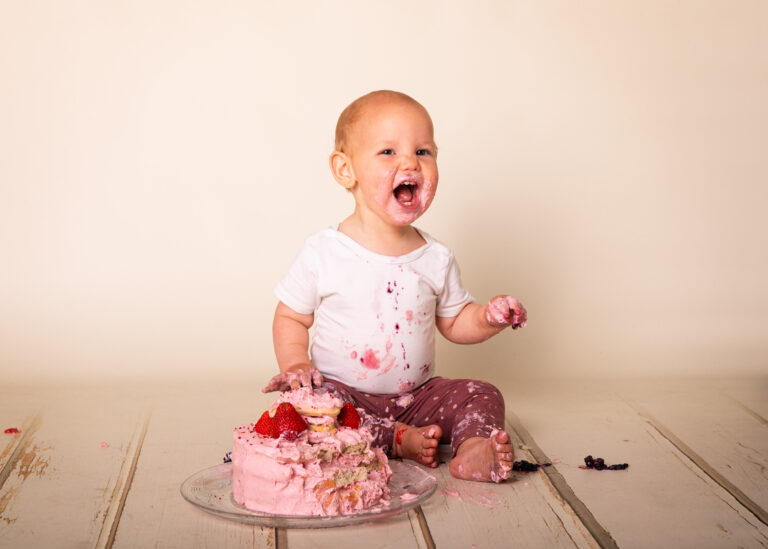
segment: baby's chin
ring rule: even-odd
[[[406,226],[412,224],[427,211],[428,205],[422,205],[417,208],[404,208],[397,204],[387,209],[387,214],[391,223],[397,226]]]

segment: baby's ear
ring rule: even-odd
[[[337,150],[331,153],[329,160],[330,166],[334,179],[341,185],[348,190],[350,190],[355,186],[356,180],[350,158],[343,152]]]

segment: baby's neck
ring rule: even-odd
[[[422,246],[427,242],[413,226],[396,226],[386,225],[382,227],[373,227],[360,221],[360,219],[353,215],[346,219],[339,225],[338,230],[352,239],[365,248],[377,254],[388,256],[401,256],[411,252]]]

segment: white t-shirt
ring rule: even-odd
[[[385,256],[370,251],[334,228],[328,228],[309,237],[288,271],[275,289],[275,295],[286,305],[300,314],[316,313],[310,354],[313,364],[324,376],[341,381],[361,391],[377,394],[404,393],[417,387],[433,376],[435,365],[435,317],[454,317],[473,299],[461,284],[459,269],[451,249],[420,231],[427,244],[403,256]]]

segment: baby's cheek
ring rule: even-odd
[[[435,197],[437,185],[437,181],[425,181],[422,187],[422,191],[423,195],[422,200],[425,210],[427,209]]]

